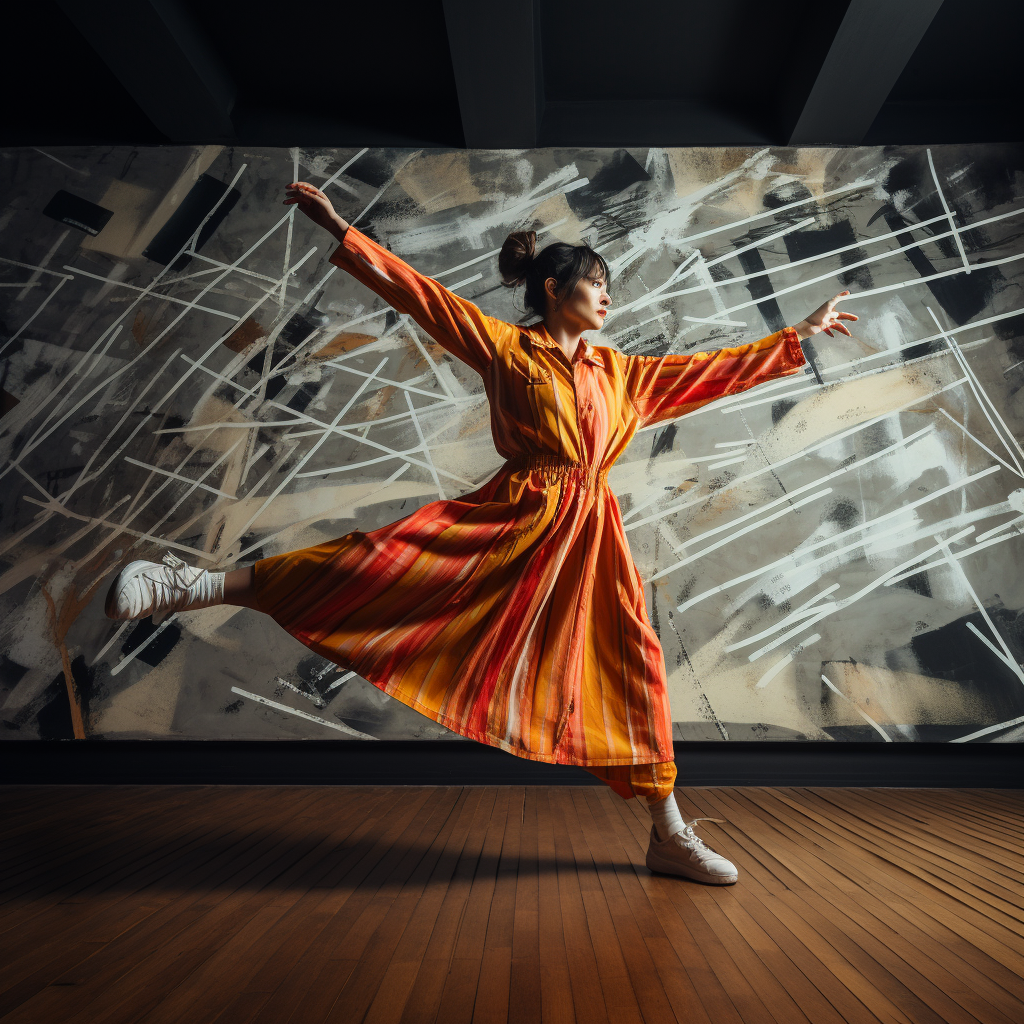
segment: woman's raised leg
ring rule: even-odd
[[[223,603],[245,607],[258,611],[261,610],[256,598],[253,565],[224,573]]]

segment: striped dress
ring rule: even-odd
[[[496,319],[419,273],[352,227],[330,259],[416,322],[438,343],[481,375],[489,402],[493,441],[505,463],[485,485],[457,499],[432,502],[389,526],[261,560],[254,567],[259,607],[308,647],[456,733],[537,761],[586,766],[653,764],[674,759],[663,653],[646,611],[642,580],[631,558],[616,498],[607,484],[607,473],[640,427],[674,419],[710,401],[799,370],[806,362],[792,327],[745,346],[689,355],[631,356],[581,340],[571,363],[541,325],[523,328]]]

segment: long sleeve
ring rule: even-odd
[[[483,314],[477,306],[451,292],[435,281],[419,273],[399,258],[351,226],[329,261],[343,269],[380,296],[400,313],[407,314],[444,348],[482,375],[490,363],[497,346],[515,331],[511,325]]]
[[[766,381],[797,372],[806,363],[796,331],[790,326],[783,330],[747,345],[707,352],[659,357],[629,356],[625,370],[627,392],[641,419],[641,427],[679,417],[718,398],[743,391]]]

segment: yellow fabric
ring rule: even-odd
[[[627,800],[636,797],[644,797],[649,803],[663,799],[672,794],[677,774],[676,764],[672,761],[656,763],[609,766],[588,766],[586,770],[602,780],[618,795]]]
[[[520,328],[483,314],[476,306],[419,273],[353,228],[331,259],[417,323],[443,347],[481,374],[490,406],[493,441],[506,462],[490,480],[472,493],[428,504],[395,523],[256,562],[255,583],[259,606],[307,646],[457,733],[531,759],[586,766],[672,762],[671,722],[662,649],[647,615],[641,578],[631,557],[617,501],[607,483],[607,472],[640,427],[671,419],[715,399],[799,369],[805,360],[791,328],[747,345],[706,353],[646,358],[581,342],[571,362],[541,326]]]

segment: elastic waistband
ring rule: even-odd
[[[504,468],[510,472],[523,471],[541,471],[549,475],[574,477],[591,486],[603,484],[607,481],[608,469],[600,466],[590,466],[567,457],[553,455],[531,454],[512,457],[506,461]]]

